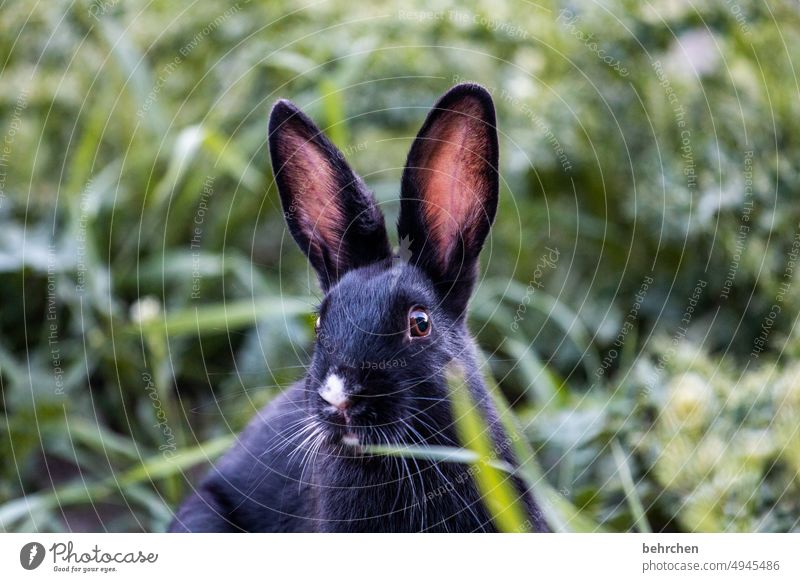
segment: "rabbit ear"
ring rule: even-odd
[[[272,165],[286,220],[290,231],[318,274],[321,286],[326,291],[348,271],[390,257],[391,251],[383,217],[372,194],[368,191],[362,180],[351,170],[343,155],[324,135],[305,114],[289,101],[280,99],[272,109],[269,126],[269,145]]]
[[[411,262],[426,271],[442,294],[443,304],[460,315],[464,312],[477,275],[478,256],[495,216],[498,198],[498,145],[494,107],[490,94],[481,86],[473,84],[460,84],[451,89],[434,105],[411,148],[402,180],[401,207],[398,228],[401,241],[411,246]]]

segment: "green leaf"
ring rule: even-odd
[[[342,93],[333,81],[329,79],[324,79],[320,84],[321,99],[324,118],[325,119],[324,126],[326,133],[334,144],[341,149],[345,149],[349,142],[349,137],[345,120],[345,114],[344,103],[342,97]]]
[[[474,452],[476,458],[471,463],[477,470],[474,476],[484,504],[492,517],[493,522],[500,531],[509,533],[530,531],[531,527],[525,511],[520,503],[520,495],[516,490],[509,474],[498,469],[496,465],[497,459],[490,429],[478,407],[469,393],[462,370],[452,367],[448,372],[448,382],[453,413],[457,432],[463,445]]]
[[[591,520],[546,481],[533,451],[509,406],[490,373],[484,373],[484,379],[491,397],[500,414],[500,418],[505,432],[512,444],[516,459],[519,464],[518,474],[526,483],[540,507],[550,528],[557,532],[592,532],[605,531],[602,527]],[[485,355],[480,351],[482,361],[481,368],[485,370],[489,369]]]
[[[611,447],[614,458],[617,465],[619,474],[626,496],[626,500],[635,519],[635,523],[640,533],[652,533],[652,529],[646,516],[643,505],[635,486],[627,459],[618,441],[614,438],[611,442]]]
[[[457,447],[435,446],[409,446],[387,445],[365,445],[360,447],[361,451],[368,454],[403,457],[438,462],[450,462],[471,465],[480,462],[481,458],[475,451]],[[502,460],[494,459],[488,459],[489,463],[497,469],[509,473],[513,473],[513,468]]]
[[[223,435],[195,447],[182,450],[169,458],[161,454],[155,455],[119,475],[113,475],[93,483],[87,483],[83,480],[61,486],[50,492],[32,494],[11,501],[0,506],[0,528],[8,532],[13,524],[28,517],[34,517],[48,511],[72,505],[93,504],[105,500],[118,492],[125,492],[132,486],[142,483],[152,483],[158,480],[180,474],[187,469],[200,463],[212,460],[228,449],[235,440],[235,435]]]
[[[207,305],[184,309],[171,313],[165,313],[163,317],[155,317],[128,326],[126,330],[131,333],[149,333],[159,331],[169,336],[178,336],[195,334],[200,335],[226,333],[231,330],[250,326],[260,319],[298,316],[310,312],[311,300],[289,297],[282,298],[242,300],[221,304]]]

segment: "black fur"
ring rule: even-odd
[[[341,185],[346,220],[354,220],[358,214],[370,213],[371,219],[344,242],[348,247],[348,261],[330,261],[337,249],[325,248],[315,257],[307,242],[315,236],[302,221],[288,223],[297,241],[309,257],[327,291],[321,305],[318,340],[307,376],[266,407],[250,424],[234,447],[221,459],[177,513],[171,531],[249,531],[272,532],[312,531],[391,532],[434,531],[466,532],[495,530],[467,465],[366,455],[346,442],[356,436],[360,444],[458,445],[449,404],[444,369],[455,360],[465,370],[468,389],[488,421],[499,458],[517,466],[476,364],[474,344],[467,330],[461,307],[454,307],[453,301],[464,302],[474,282],[477,256],[494,214],[497,192],[482,192],[482,206],[490,206],[483,217],[461,225],[470,244],[458,251],[468,268],[454,271],[437,270],[435,259],[425,256],[426,225],[412,223],[419,214],[408,202],[412,195],[404,181],[401,233],[416,238],[410,263],[384,254],[383,238],[375,233],[374,201],[339,156],[330,162]],[[298,119],[330,157],[337,154],[308,119],[284,101],[275,107],[270,125],[273,163],[277,174],[291,161],[275,150],[275,136],[291,115]],[[351,403],[345,417],[320,396],[320,386],[331,372],[344,380]],[[413,305],[427,306],[432,323],[430,336],[411,339],[408,333],[408,310]],[[454,87],[438,105],[477,94],[488,101],[486,112],[494,136],[494,113],[487,92],[471,85]],[[546,525],[535,502],[519,480],[513,479],[534,531],[546,531]],[[291,181],[277,181],[284,205],[305,193],[293,190]],[[496,186],[496,135],[488,153]],[[456,285],[441,286],[447,278]]]

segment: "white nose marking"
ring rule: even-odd
[[[340,409],[344,407],[349,401],[344,389],[344,382],[342,378],[336,374],[329,374],[319,392],[321,397],[327,402],[333,406]]]

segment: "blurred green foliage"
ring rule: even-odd
[[[17,0],[0,11],[0,172],[0,427],[0,528],[7,530],[160,530],[206,460],[219,454],[257,409],[303,372],[314,334],[307,315],[319,294],[305,260],[285,231],[265,147],[268,110],[277,97],[289,97],[318,121],[373,189],[393,224],[400,172],[411,140],[435,98],[456,81],[475,80],[494,92],[501,134],[502,200],[472,311],[471,326],[539,462],[554,504],[579,508],[563,529],[793,531],[800,528],[800,393],[797,283],[793,282],[800,218],[800,139],[793,130],[800,115],[800,16],[795,2],[616,0],[601,4],[542,2],[389,2],[375,5],[328,1],[301,8],[290,2],[127,3],[113,0],[45,3]]]

